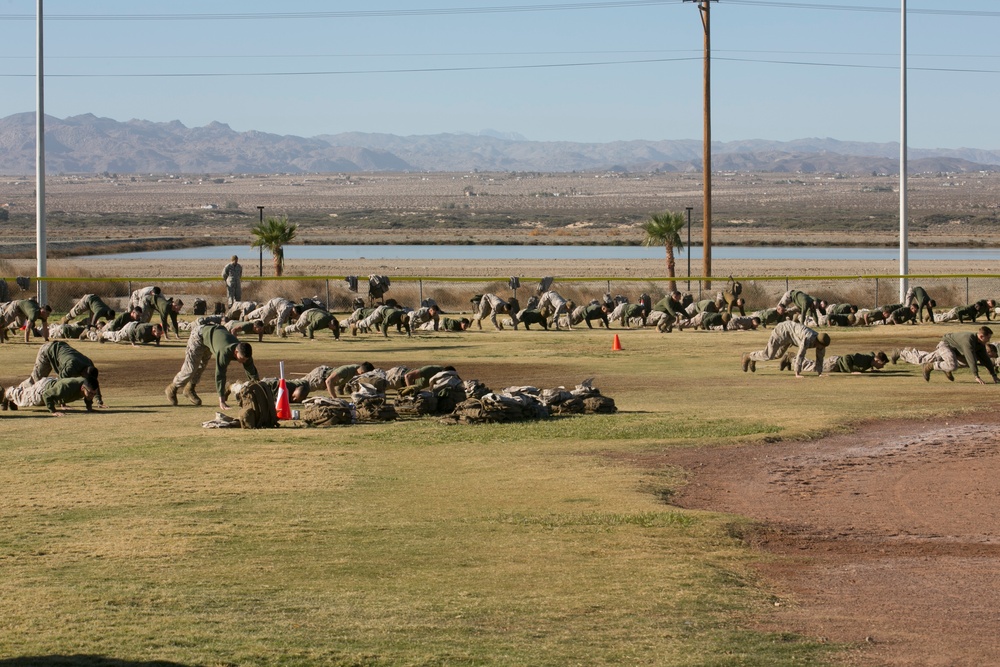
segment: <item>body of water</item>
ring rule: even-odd
[[[663,259],[665,254],[663,247],[621,246],[546,246],[512,245],[291,245],[285,247],[285,260],[309,259],[314,260],[331,259],[426,260],[441,259],[466,260],[512,259],[516,260]],[[791,260],[898,260],[899,248],[729,246],[716,246],[712,252],[712,259]],[[211,246],[207,247],[88,256],[79,258],[87,260],[128,259],[211,259],[226,261],[235,253],[245,264],[259,257],[259,250],[243,246]],[[1000,248],[931,248],[909,250],[909,260],[1000,260]],[[691,261],[702,260],[702,247],[693,247]],[[686,263],[688,254],[677,253],[678,264]],[[264,257],[269,260],[271,255],[265,251]]]

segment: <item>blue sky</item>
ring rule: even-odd
[[[353,0],[217,1],[155,3],[117,0],[45,0],[46,113],[60,118],[87,113],[123,121],[134,118],[199,127],[218,120],[235,129],[305,136],[353,131],[414,135],[489,130],[522,134],[529,139],[599,142],[702,138],[702,28],[697,5],[676,0]],[[886,142],[899,140],[900,0],[723,0],[711,3],[713,140],[826,138]],[[997,0],[908,0],[909,142],[910,147],[1000,149],[996,118],[1000,84],[1000,4]],[[35,110],[35,0],[0,0],[5,45],[0,58],[0,116]]]

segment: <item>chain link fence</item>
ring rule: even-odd
[[[182,313],[191,313],[195,299],[204,299],[209,314],[215,312],[216,303],[226,303],[226,289],[220,278],[108,278],[81,276],[46,278],[48,301],[55,313],[66,313],[83,294],[97,294],[116,311],[125,308],[132,291],[154,284],[159,285],[165,296],[179,298],[185,303]],[[748,310],[774,306],[787,289],[798,289],[831,303],[852,303],[861,308],[873,308],[900,301],[898,276],[788,276],[784,277],[736,277],[741,283]],[[390,277],[391,283],[383,298],[394,298],[400,305],[414,307],[426,299],[433,299],[446,312],[467,312],[471,310],[471,299],[475,294],[494,293],[504,298],[514,296],[523,304],[537,289],[541,278],[520,278],[520,288],[513,290],[508,279],[483,280],[446,277],[408,277]],[[367,304],[382,301],[369,296],[367,278],[358,278],[357,291],[352,291],[344,276],[245,277],[242,284],[242,300],[261,303],[279,295],[297,302],[308,296],[325,304],[334,313],[351,312],[354,300],[360,297]],[[643,292],[649,294],[655,302],[670,289],[671,280],[661,278],[630,279],[616,278],[556,278],[551,288],[578,304],[585,304],[608,293],[613,297],[620,295],[634,303]],[[921,285],[936,300],[938,308],[948,308],[1000,296],[1000,275],[916,275],[907,277],[910,285]],[[710,290],[703,288],[704,283],[696,279],[674,280],[677,290],[691,293],[696,300],[714,298],[717,291],[726,287],[728,280],[715,277]],[[36,294],[37,281],[32,278],[26,290],[17,285],[14,278],[0,278],[0,301],[23,298]]]

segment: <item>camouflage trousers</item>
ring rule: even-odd
[[[193,390],[200,380],[205,369],[212,357],[212,350],[203,342],[201,326],[196,326],[191,329],[185,352],[185,358],[181,368],[172,381],[171,385],[180,389],[188,383]]]
[[[29,379],[30,383],[36,383],[50,374],[53,370],[52,366],[47,357],[47,352],[54,342],[50,341],[42,344],[37,354],[35,364]]]
[[[98,335],[106,341],[115,342],[129,342],[131,335],[140,324],[138,321],[131,321],[125,325],[119,331],[101,331]]]
[[[960,367],[968,367],[967,361],[945,342],[941,340],[933,352],[920,351],[914,348],[901,348],[899,358],[908,363],[916,365],[932,364],[934,369],[944,372],[951,372]]]
[[[837,372],[837,364],[840,358],[840,355],[832,355],[825,358],[823,364],[823,373]],[[803,359],[800,371],[802,373],[807,373],[815,371],[816,367],[816,362],[808,358]]]
[[[26,381],[17,386],[13,386],[6,389],[4,395],[7,400],[22,408],[40,406],[44,405],[44,401],[41,395],[47,386],[57,380],[53,377],[44,377],[37,382]]]
[[[84,315],[86,315],[89,320],[93,314],[89,306],[90,298],[94,296],[93,294],[86,294],[79,299],[65,316],[64,321],[68,322]]]

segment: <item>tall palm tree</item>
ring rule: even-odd
[[[646,234],[643,245],[649,247],[656,245],[664,245],[666,253],[666,261],[668,277],[671,278],[669,285],[670,292],[676,290],[675,271],[675,259],[674,252],[675,248],[683,252],[684,246],[680,233],[685,225],[685,220],[682,214],[667,211],[659,214],[653,214],[643,227]]]
[[[269,217],[263,222],[256,225],[250,230],[253,237],[251,248],[263,248],[272,253],[275,275],[279,277],[283,275],[284,255],[283,246],[289,244],[296,236],[297,225],[288,223],[287,216]]]

